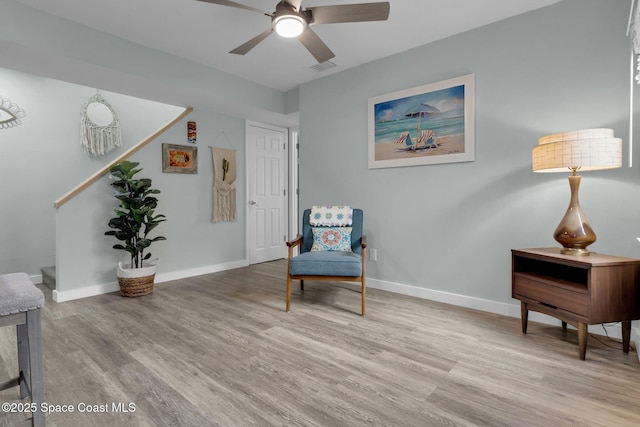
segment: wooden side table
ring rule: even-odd
[[[535,249],[512,249],[512,297],[521,301],[521,311],[522,331],[526,334],[529,309],[560,319],[565,330],[567,323],[578,329],[580,359],[585,360],[588,335],[588,325],[615,322],[622,322],[623,351],[628,354],[632,320],[640,319],[640,259],[634,259],[593,253],[583,256],[561,254],[560,248],[539,248]]]

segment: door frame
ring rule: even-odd
[[[293,127],[289,129],[288,165],[289,164],[288,174],[289,188],[288,214],[289,216],[288,233],[288,240],[292,240],[299,232],[299,146],[299,127]]]
[[[295,191],[290,191],[293,182],[297,186],[298,181],[297,172],[297,167],[294,169],[291,165],[293,160],[297,164],[297,150],[294,144],[290,143],[292,132],[295,132],[296,141],[298,131],[274,125],[249,120],[245,120],[245,194],[243,206],[244,206],[245,228],[245,258],[247,265],[250,265],[250,237],[248,204],[249,200],[249,149],[250,145],[249,136],[249,126],[269,129],[284,133],[286,147],[285,170],[285,177],[284,184],[286,193],[285,202],[285,212],[287,212],[286,224],[285,229],[287,233],[287,240],[292,239],[292,218],[297,218],[297,195]],[[296,228],[293,232],[293,237],[297,233],[297,221],[294,221]],[[292,178],[292,170],[295,170],[296,178]]]

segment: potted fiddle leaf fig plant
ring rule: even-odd
[[[162,222],[166,220],[164,215],[154,213],[159,200],[153,195],[161,193],[158,189],[153,189],[151,179],[134,177],[143,169],[138,167],[138,162],[124,161],[114,165],[110,169],[111,177],[115,179],[110,185],[115,188],[115,197],[120,203],[114,211],[116,216],[108,221],[108,225],[112,230],[106,231],[105,235],[115,236],[121,243],[115,244],[113,248],[127,252],[130,257],[130,263],[125,265],[121,262],[118,263],[117,274],[121,295],[131,297],[147,295],[153,292],[153,288],[158,259],[151,259],[151,253],[148,249],[153,242],[167,239],[163,236],[157,236],[152,238],[148,235]]]

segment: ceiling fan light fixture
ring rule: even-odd
[[[304,30],[308,23],[301,17],[297,15],[282,15],[274,18],[273,21],[273,27],[277,34],[283,37],[291,38],[299,36]]]

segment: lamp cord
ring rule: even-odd
[[[610,345],[597,337],[599,336],[589,333],[589,336],[605,346],[617,350],[623,350],[621,347]],[[601,324],[608,340],[612,342],[618,344],[622,344],[618,341],[617,341],[610,337],[606,328],[608,326],[616,326],[619,322],[609,324]],[[629,348],[630,346],[630,351],[636,351],[635,345],[630,342]]]

